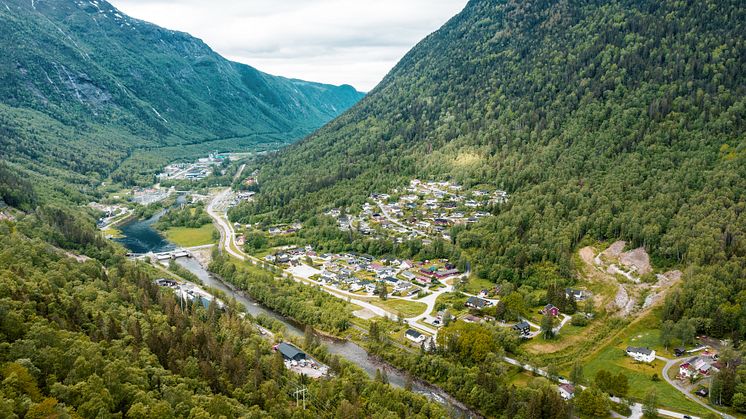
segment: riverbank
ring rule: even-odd
[[[324,345],[331,355],[336,355],[356,365],[365,371],[370,378],[375,378],[377,371],[386,371],[390,384],[399,388],[405,388],[409,380],[413,385],[412,390],[454,410],[458,417],[479,418],[483,417],[438,387],[418,378],[387,362],[380,357],[369,353],[365,348],[363,340],[352,340],[315,329],[314,333]],[[293,341],[297,342],[305,335],[305,324],[275,311],[265,306],[261,302],[256,300],[247,292],[237,287],[214,273],[208,271],[209,259],[198,260],[194,259],[181,259],[176,262],[196,275],[209,287],[217,289],[234,298],[246,307],[248,313],[255,317],[264,314],[282,323]]]

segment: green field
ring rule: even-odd
[[[423,313],[427,309],[427,305],[424,303],[410,301],[398,299],[390,299],[384,300],[376,299],[372,299],[368,302],[394,313],[399,313],[404,317],[412,317]]]
[[[468,282],[464,285],[464,291],[473,294],[479,294],[480,291],[484,289],[491,289],[495,287],[495,283],[485,279],[480,278],[475,275],[471,275]]]
[[[452,315],[459,316],[460,314],[468,312],[468,308],[464,305],[468,298],[466,295],[449,292],[441,294],[437,297],[435,307],[431,315],[435,315],[441,306],[445,304],[445,309],[449,310]]]
[[[170,241],[179,246],[184,247],[189,247],[198,246],[215,243],[213,237],[213,233],[215,230],[212,224],[207,224],[199,228],[174,227],[170,228],[164,232],[165,237]]]
[[[628,345],[648,347],[656,350],[657,354],[665,357],[669,355],[658,344],[659,334],[657,317],[654,312],[648,314],[638,322],[632,324],[605,346],[593,354],[584,363],[584,374],[587,380],[592,380],[598,371],[604,369],[613,373],[623,372],[629,378],[629,397],[638,401],[642,401],[650,391],[655,390],[658,396],[659,405],[678,412],[700,415],[704,415],[709,412],[693,402],[672,386],[665,382],[662,376],[663,361],[657,360],[650,364],[636,362],[625,354],[624,350]],[[660,377],[659,381],[651,380],[654,373]]]

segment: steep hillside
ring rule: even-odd
[[[525,283],[536,263],[549,262],[566,278],[572,274],[572,252],[583,238],[598,240],[622,238],[649,249],[660,267],[676,263],[710,266],[729,264],[723,271],[702,274],[724,287],[705,303],[700,299],[693,317],[708,318],[742,289],[735,279],[743,274],[746,255],[746,136],[746,7],[739,1],[697,2],[622,0],[599,2],[472,0],[461,13],[415,47],[363,101],[312,136],[268,160],[263,167],[257,204],[236,208],[232,218],[306,218],[322,210],[361,202],[368,193],[400,186],[412,178],[452,179],[465,185],[490,184],[510,192],[510,202],[494,210],[495,216],[451,235],[459,252],[474,263],[476,273],[485,278]],[[692,308],[691,294],[677,303]],[[703,320],[698,327],[707,330],[713,323]],[[671,315],[675,320],[683,314],[681,307]]]
[[[2,158],[37,172],[64,171],[68,181],[80,181],[77,176],[93,179],[107,176],[136,148],[155,149],[166,146],[216,142],[219,150],[257,144],[273,147],[301,138],[354,104],[363,95],[350,86],[332,86],[272,76],[245,65],[229,61],[217,54],[201,41],[187,34],[169,30],[126,16],[105,1],[43,0],[7,0],[0,7],[0,80],[0,119],[3,123],[0,138]],[[156,166],[139,161],[128,165],[115,174],[120,180],[133,181]],[[210,145],[181,149],[179,155],[188,155],[210,149]]]

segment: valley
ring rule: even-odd
[[[471,282],[485,283],[474,279],[471,271],[460,271],[446,260],[420,261],[387,258],[379,259],[370,255],[322,253],[296,240],[306,226],[298,225],[294,231],[274,231],[230,223],[227,211],[241,201],[233,188],[218,189],[212,188],[196,203],[211,219],[219,234],[213,244],[192,250],[194,258],[177,260],[211,286],[237,298],[243,288],[217,279],[205,271],[216,250],[226,253],[237,267],[244,266],[291,279],[301,285],[318,289],[344,303],[351,319],[353,333],[339,333],[322,327],[318,330],[347,338],[340,344],[333,339],[321,338],[329,351],[353,361],[372,376],[384,365],[369,356],[361,359],[344,350],[354,344],[361,352],[368,345],[371,325],[382,321],[401,325],[388,332],[391,346],[413,351],[421,347],[431,350],[437,347],[439,329],[454,322],[495,324],[524,341],[518,350],[503,360],[509,365],[535,362],[539,365],[555,364],[553,368],[530,366],[537,374],[562,383],[558,371],[569,371],[573,363],[563,363],[562,359],[574,359],[586,349],[585,340],[600,342],[600,350],[585,355],[585,361],[592,372],[597,362],[602,362],[602,369],[610,366],[603,359],[613,353],[614,362],[619,362],[613,342],[638,343],[625,331],[634,330],[628,318],[649,318],[667,291],[681,276],[680,272],[657,274],[655,284],[647,284],[634,275],[642,271],[647,275],[651,270],[645,250],[637,249],[623,254],[624,243],[613,243],[603,252],[588,246],[579,250],[578,257],[583,263],[575,289],[582,296],[577,304],[593,314],[588,326],[578,327],[569,323],[573,316],[560,312],[552,326],[552,339],[544,339],[543,317],[533,314],[538,308],[525,308],[515,321],[509,321],[502,290],[482,289],[471,294],[467,289],[475,289]],[[681,418],[685,413],[671,413],[685,406],[687,414],[701,415],[706,412],[687,401],[688,397],[700,404],[706,403],[667,380],[652,387],[659,388],[662,415]],[[385,219],[396,226],[399,205],[388,204],[389,194],[375,194],[372,198]],[[254,256],[243,248],[253,235],[267,235],[270,243],[298,243],[254,250]],[[326,216],[335,217],[336,228],[344,232],[367,230],[366,223],[348,222],[339,211],[331,211]],[[382,240],[399,240],[401,230],[376,226],[375,234]],[[236,171],[231,177],[235,184],[250,163],[238,160],[230,166]],[[427,231],[409,233],[412,237],[427,238],[430,234],[449,235],[446,229],[434,229],[431,224]],[[393,383],[402,387],[405,375],[395,375],[398,367],[389,365],[388,374]],[[430,200],[425,196],[422,200],[432,207],[438,202],[452,202],[453,195]],[[263,307],[261,312],[287,323],[283,314]],[[642,401],[648,384],[638,383],[635,392]],[[372,205],[365,204],[361,215],[375,217]],[[659,377],[670,369],[672,362],[657,366]],[[526,321],[529,332],[516,331],[516,324]],[[183,196],[203,196],[196,191],[182,190]],[[456,401],[452,396],[436,391],[437,397]],[[625,366],[632,377],[639,366]],[[174,250],[173,245],[154,249],[154,251]],[[417,332],[418,338],[408,338],[407,330]],[[659,347],[657,341],[645,340],[648,345]],[[620,300],[621,289],[630,297]],[[450,217],[443,212],[430,217]],[[382,213],[384,208],[391,211],[388,218]],[[619,332],[628,337],[618,342]],[[459,214],[459,207],[448,210]]]
[[[746,8],[742,2],[617,0],[595,2],[464,0],[461,11],[431,27],[442,6],[377,2],[330,7],[309,2],[258,7],[220,0],[199,18],[199,36],[231,38],[215,44],[237,61],[222,56],[197,37],[131,17],[104,0],[5,0],[0,6],[0,338],[0,418],[442,418],[537,419],[746,418]],[[136,13],[195,8],[197,3],[141,1]],[[269,74],[243,62],[255,61],[301,77],[335,80],[333,85]],[[346,83],[371,77],[381,81],[365,94]],[[351,63],[351,56],[362,53],[372,61]]]

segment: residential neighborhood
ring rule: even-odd
[[[408,187],[394,190],[389,193],[373,193],[362,207],[362,211],[356,214],[347,213],[338,208],[330,209],[326,214],[336,218],[340,229],[345,230],[356,230],[363,234],[381,238],[392,238],[398,242],[418,238],[428,241],[438,238],[450,240],[449,227],[477,222],[480,218],[492,216],[488,208],[507,202],[508,196],[505,191],[480,189],[466,190],[460,185],[448,181],[436,182],[432,181],[426,182],[414,178]]]

